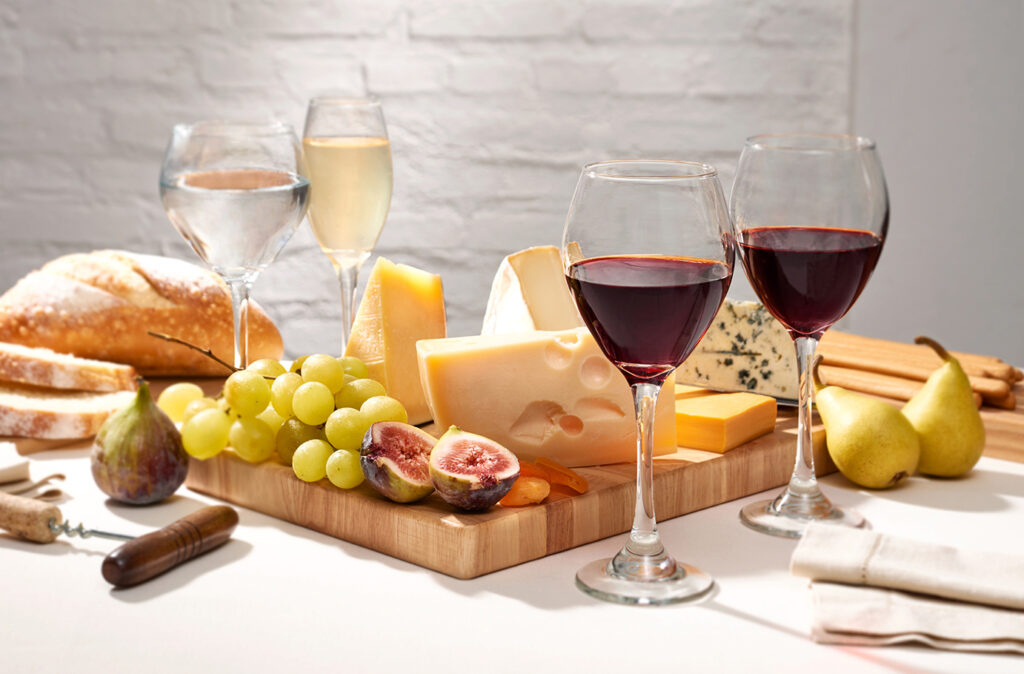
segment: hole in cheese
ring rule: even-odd
[[[568,414],[561,416],[558,420],[558,425],[567,435],[574,436],[582,433],[584,426],[583,421],[577,416]]]
[[[529,444],[539,445],[557,429],[558,419],[565,415],[565,409],[560,405],[551,401],[534,401],[529,403],[509,429],[509,434],[518,441]]]
[[[580,368],[580,379],[582,384],[589,389],[598,390],[603,389],[607,384],[613,373],[611,365],[607,359],[601,356],[591,356],[584,360]]]
[[[544,358],[547,365],[552,368],[558,370],[562,370],[568,367],[572,363],[573,357],[573,350],[562,339],[555,339],[548,343],[544,350]]]

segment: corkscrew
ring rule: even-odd
[[[101,570],[104,578],[117,587],[128,587],[148,580],[184,562],[215,548],[227,541],[238,522],[238,512],[227,506],[207,506],[162,528],[138,537],[86,528],[81,523],[74,527],[64,520],[59,509],[55,505],[23,497],[0,492],[0,527],[22,538],[39,543],[51,543],[61,534],[71,537],[88,538],[94,536],[123,541],[127,541],[104,558]]]

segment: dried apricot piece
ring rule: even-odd
[[[552,460],[543,457],[537,459],[536,463],[538,467],[547,471],[551,483],[558,484],[566,486],[580,494],[585,493],[589,487],[587,480],[576,472]]]
[[[520,476],[510,490],[499,502],[504,507],[518,507],[542,502],[550,494],[550,484],[544,479],[537,477],[524,477]]]
[[[551,481],[547,470],[538,466],[533,463],[519,459],[520,473],[520,477],[533,477],[542,479],[549,482]]]

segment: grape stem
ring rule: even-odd
[[[197,346],[179,338],[152,331],[147,331],[148,335],[185,346],[191,349],[195,350],[222,365],[231,371],[236,372],[242,369],[229,364],[212,353],[210,349]]]

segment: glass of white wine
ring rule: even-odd
[[[359,270],[371,253],[379,237],[388,213],[392,191],[392,166],[390,144],[380,103],[374,99],[323,96],[311,99],[308,107],[303,138],[303,145],[311,186],[310,206],[308,216],[316,239],[336,270],[341,290],[342,316],[342,354],[347,345],[354,318],[356,289]]]
[[[304,170],[301,148],[292,125],[279,122],[247,122],[206,121],[175,126],[163,161],[160,179],[161,198],[170,221],[206,264],[224,279],[231,291],[235,342],[234,366],[242,369],[248,364],[247,309],[252,286],[260,272],[273,261],[301,223],[306,211],[309,183]]]

